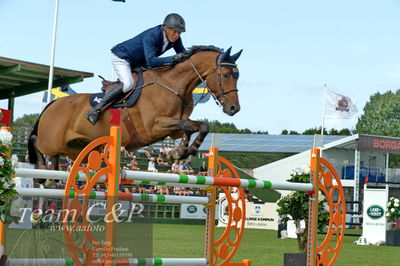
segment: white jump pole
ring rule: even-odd
[[[170,195],[150,194],[128,193],[120,192],[119,197],[121,201],[145,202],[172,203],[197,204],[208,204],[209,202],[208,197],[192,196],[182,196]],[[64,190],[60,189],[48,189],[26,188],[16,188],[16,190],[20,196],[42,197],[49,198],[64,198]],[[90,199],[103,200],[107,199],[107,192],[93,191],[91,195],[90,194]],[[70,194],[70,198],[74,198],[74,193]],[[83,193],[78,198],[84,198]]]
[[[213,185],[252,188],[274,189],[281,190],[313,191],[313,185],[309,183],[274,182],[268,181],[248,179],[215,178],[208,176],[183,175],[166,173],[158,173],[139,171],[121,171],[122,178],[130,180],[137,180],[159,182],[168,182],[164,185],[171,185],[190,186],[194,185],[207,187]],[[16,176],[43,179],[59,179],[66,180],[69,173],[65,171],[43,170],[16,168]],[[81,171],[75,180],[80,181],[86,181],[86,175]],[[104,182],[105,177],[100,177],[98,182]]]
[[[43,179],[58,180],[67,180],[69,172],[63,171],[49,170],[35,169],[15,168],[16,176],[20,177],[29,178]],[[147,185],[170,186],[176,186],[187,187],[187,184],[179,183],[159,182],[155,181],[141,180],[135,180],[123,174],[123,177],[128,180],[132,180],[132,184],[137,185]],[[79,172],[76,181],[80,181],[85,182],[86,180],[86,176],[83,172]],[[208,185],[191,184],[191,187],[200,188],[206,188],[210,186]],[[100,177],[98,181],[100,183],[104,183],[106,177]],[[142,171],[138,173],[143,173]]]

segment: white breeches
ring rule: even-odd
[[[113,53],[111,53],[112,65],[113,63],[114,70],[118,78],[122,83],[123,81],[123,92],[125,93],[129,91],[134,85],[134,81],[131,70],[130,65],[126,60],[120,58]]]

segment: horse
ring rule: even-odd
[[[169,136],[173,139],[181,138],[181,142],[175,150],[171,151],[169,159],[184,159],[191,155],[195,155],[209,131],[209,126],[204,122],[189,119],[194,107],[192,92],[201,82],[205,82],[207,87],[217,104],[222,106],[223,112],[230,116],[235,115],[240,109],[237,85],[239,74],[236,61],[241,54],[242,50],[231,56],[231,46],[225,53],[222,49],[212,46],[193,46],[180,56],[180,61],[171,66],[151,69],[143,72],[144,83],[141,94],[135,105],[122,109],[124,119],[131,122],[122,124],[121,145],[130,151],[155,143]],[[111,125],[107,122],[112,118],[111,110],[104,111],[100,120],[94,126],[85,118],[85,114],[90,110],[89,98],[91,94],[84,93],[71,95],[67,97],[60,98],[47,105],[35,123],[28,141],[28,151],[31,164],[44,164],[44,155],[49,156],[53,167],[57,167],[60,154],[75,160],[83,148],[94,139],[108,135]],[[196,132],[200,133],[190,145],[191,135]]]

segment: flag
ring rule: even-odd
[[[54,88],[53,87],[51,95],[51,100],[49,101],[52,101],[56,99],[68,96],[76,93],[69,85],[65,85],[65,86]],[[47,90],[43,91],[45,92],[43,97],[42,102],[47,102],[48,92]]]
[[[199,86],[194,89],[192,93],[193,97],[194,104],[202,103],[206,103],[210,98],[210,94],[208,90],[209,89],[205,87],[204,83],[201,83]]]
[[[11,121],[11,110],[1,109],[0,107],[0,124],[3,124],[10,125]]]
[[[356,106],[352,100],[348,97],[329,90],[326,90],[325,97],[325,102],[324,115],[328,117],[338,117],[342,118],[347,119],[353,118],[357,113],[358,111]]]
[[[120,118],[121,110],[119,109],[109,109],[109,110],[111,113],[111,118],[108,123],[114,125],[120,125]]]

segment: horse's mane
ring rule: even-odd
[[[181,52],[182,56],[179,61],[175,62],[178,63],[180,63],[186,60],[192,56],[194,54],[204,51],[214,51],[220,53],[224,52],[223,51],[223,49],[216,47],[212,45],[196,45],[198,46],[193,46],[191,47],[186,51],[182,53]]]

